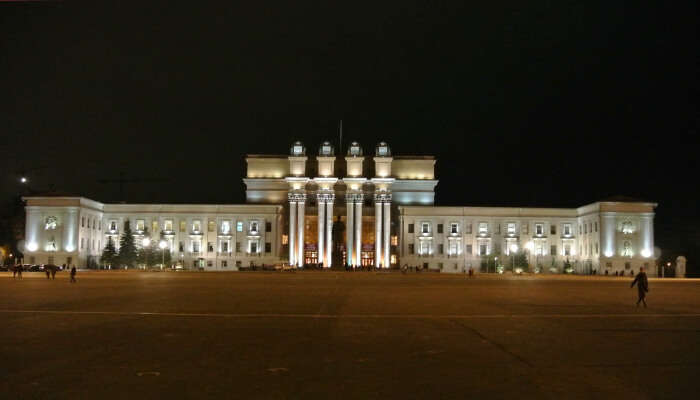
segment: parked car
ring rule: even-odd
[[[35,264],[24,268],[25,271],[34,272],[39,272],[43,271],[43,265],[41,265]]]
[[[9,270],[10,269],[6,266],[2,265],[0,265],[0,271],[4,272]]]

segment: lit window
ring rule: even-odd
[[[209,220],[208,223],[208,232],[214,232],[215,230],[215,221],[211,220]]]
[[[536,224],[536,228],[535,232],[537,236],[542,236],[544,231],[544,224]]]
[[[229,249],[229,242],[227,241],[222,241],[221,244],[221,252],[226,253],[228,253]]]
[[[571,245],[569,244],[565,244],[564,247],[564,255],[566,256],[570,256],[571,254]]]
[[[173,229],[173,221],[171,220],[165,220],[164,223],[164,230],[168,232],[171,232]]]
[[[116,220],[111,220],[110,223],[109,227],[110,231],[115,232],[117,229],[117,224]]]
[[[391,245],[396,246],[398,245],[398,237],[397,235],[393,235],[392,237],[391,235]]]
[[[451,223],[450,228],[450,233],[453,234],[458,234],[458,224],[456,223]]]
[[[224,234],[228,234],[230,231],[230,222],[228,221],[222,221],[221,224],[221,232]]]
[[[258,231],[258,222],[251,222],[250,225],[250,229],[251,233],[257,233]]]
[[[145,220],[141,219],[140,219],[136,221],[136,230],[139,231],[143,231],[145,227]]]
[[[564,224],[563,228],[564,232],[564,236],[571,236],[571,224]]]
[[[257,253],[258,246],[257,242],[253,241],[251,241],[250,244],[250,253]]]
[[[242,221],[238,221],[237,224],[237,231],[239,232],[243,232],[243,223]]]
[[[192,252],[197,253],[200,251],[200,246],[201,244],[199,240],[196,240],[192,241]]]
[[[186,230],[186,221],[182,220],[180,222],[180,226],[179,228],[180,232],[185,232]]]
[[[623,234],[629,234],[633,233],[633,226],[631,222],[629,221],[625,221],[622,225],[622,230]]]
[[[488,224],[485,222],[480,222],[479,225],[479,234],[482,235],[486,235],[488,232]]]
[[[152,221],[152,232],[155,233],[158,229],[158,227],[159,225],[157,220],[153,220],[155,221]]]
[[[422,223],[421,230],[422,233],[425,234],[429,233],[429,223]]]
[[[282,245],[287,245],[288,243],[288,239],[289,239],[288,235],[284,234],[283,236],[282,234]]]
[[[396,264],[397,261],[395,253],[394,255],[393,253],[390,257],[390,262],[392,265]]]
[[[303,151],[303,146],[299,145],[295,145],[294,147],[293,145],[293,154],[296,155],[302,155]]]
[[[195,232],[197,233],[201,231],[201,221],[197,220],[195,220],[194,222],[193,220],[192,228],[193,232]]]
[[[507,233],[510,235],[514,235],[515,233],[516,226],[515,223],[508,223],[507,226]]]

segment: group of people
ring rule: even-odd
[[[53,265],[45,265],[44,269],[47,279],[55,279],[56,274],[60,267]],[[22,274],[24,269],[22,265],[19,264],[12,267],[13,275],[13,279],[23,279]],[[75,265],[73,265],[70,270],[70,283],[77,283],[76,277],[77,271]],[[67,268],[64,263],[63,269]]]

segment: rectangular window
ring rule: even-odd
[[[144,231],[145,225],[145,220],[141,219],[137,219],[139,220],[136,220],[136,230],[139,231]]]
[[[208,232],[215,232],[215,228],[216,224],[215,221],[211,220],[209,220],[208,223]]]
[[[237,268],[240,268],[242,265],[242,263],[239,259],[235,264]]]
[[[456,223],[451,223],[450,228],[450,233],[453,234],[458,234],[458,224]]]
[[[154,233],[158,230],[158,227],[159,225],[157,220],[153,220],[155,221],[152,221],[152,228],[151,232]]]
[[[201,221],[199,220],[194,220],[192,226],[192,231],[196,233],[202,232],[201,231]]]
[[[257,253],[258,245],[257,247],[257,242],[250,242],[250,253]]]
[[[200,242],[199,240],[196,240],[192,241],[192,251],[195,253],[199,253],[200,251]]]
[[[398,244],[398,236],[396,235],[392,235],[391,238],[391,245],[393,246],[397,246]]]
[[[588,232],[588,225],[586,224],[584,224],[584,233],[587,234]]]
[[[87,223],[87,228],[89,229],[91,226],[91,222],[90,218],[88,218]]]
[[[207,267],[211,267],[213,266],[213,262],[211,260],[207,260]]]
[[[598,232],[598,224],[597,220],[594,224],[595,230],[595,232]]]
[[[222,241],[221,244],[221,251],[224,253],[228,253],[229,251],[229,242],[227,241]]]
[[[538,256],[542,256],[543,254],[543,250],[544,246],[542,244],[538,244],[535,249],[535,255]]]
[[[266,222],[265,225],[265,232],[271,232],[272,230],[272,226],[271,222]]]
[[[81,242],[80,247],[81,250],[84,249],[84,238],[81,238]]]
[[[241,251],[241,242],[236,242],[236,253],[240,253]]]
[[[564,247],[564,255],[566,256],[570,256],[571,254],[571,245],[569,244],[565,244]]]
[[[227,260],[222,260],[221,263],[221,267],[225,268],[226,267],[228,266]]]
[[[101,231],[102,223],[102,222],[100,219],[98,222],[98,230]]]
[[[552,235],[556,235],[556,226],[555,224],[551,224],[550,227],[550,234]]]
[[[444,254],[444,244],[439,244],[438,247],[438,253],[440,254]]]
[[[282,235],[282,245],[288,245],[289,237],[287,234],[283,234],[285,235]]]
[[[265,253],[271,253],[271,244],[270,242],[266,242],[265,245]]]
[[[181,241],[179,243],[179,252],[184,252],[184,243],[185,242]]]
[[[422,223],[421,227],[421,231],[424,235],[425,234],[429,233],[429,223]]]
[[[425,255],[430,253],[430,245],[428,241],[420,241],[420,253],[421,255]]]
[[[469,222],[466,226],[466,233],[468,234],[472,234],[472,224],[470,223]]]
[[[557,255],[557,246],[555,245],[551,245],[550,248],[550,254],[553,256]]]
[[[110,220],[110,224],[109,227],[110,231],[115,232],[117,231],[117,224],[116,220]]]
[[[437,224],[437,233],[441,234],[442,232],[443,234],[443,224]]]
[[[251,221],[249,228],[251,233],[257,233],[259,232],[258,227],[258,222],[254,221],[252,223]]]
[[[207,245],[207,252],[211,253],[212,252],[214,251],[214,244],[212,242],[208,242]]]
[[[238,221],[237,224],[237,232],[243,232],[243,223],[242,221]]]
[[[414,233],[414,224],[408,224],[408,233]]]
[[[81,217],[81,227],[85,227],[85,217],[83,217],[85,216]]]
[[[230,233],[230,222],[228,221],[222,221],[221,224],[221,233],[226,235]]]
[[[523,234],[528,234],[529,224],[527,223],[523,223],[522,225],[522,229],[521,229]]]
[[[390,263],[393,265],[397,264],[396,263],[396,256],[395,254],[391,254],[390,259]]]
[[[541,236],[544,234],[544,224],[537,224],[535,225],[536,229],[535,231],[536,235]]]
[[[513,235],[517,232],[515,232],[516,228],[516,224],[514,223],[508,223],[507,226],[507,232],[509,235]]]
[[[571,224],[564,224],[564,230],[563,228],[564,234],[564,236],[571,236]]]
[[[409,244],[408,245],[408,253],[412,255],[415,252],[414,245],[415,244],[411,243]]]
[[[186,230],[186,221],[182,220],[180,222],[180,226],[179,228],[180,232],[185,232]]]
[[[606,268],[612,268],[612,262],[606,262]]]
[[[487,255],[487,245],[485,244],[480,244],[479,247],[479,255]]]
[[[479,234],[482,235],[486,235],[488,232],[488,224],[485,222],[480,222],[479,225]]]
[[[164,223],[164,231],[171,232],[172,232],[173,228],[173,221],[171,220],[165,220]]]
[[[625,269],[627,270],[631,269],[631,262],[625,262]]]
[[[473,245],[469,244],[467,245],[466,246],[466,253],[470,255],[472,254],[472,246]]]

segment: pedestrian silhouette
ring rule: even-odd
[[[74,265],[73,265],[70,272],[70,282],[73,283],[77,282],[76,277],[75,279],[76,273],[76,269]]]
[[[644,272],[644,268],[640,268],[640,272],[636,276],[631,285],[630,288],[634,287],[635,283],[637,285],[638,293],[638,299],[635,305],[638,307],[640,302],[643,302],[645,308],[648,306],[645,300],[646,294],[649,291],[648,286],[648,281],[646,273]]]

